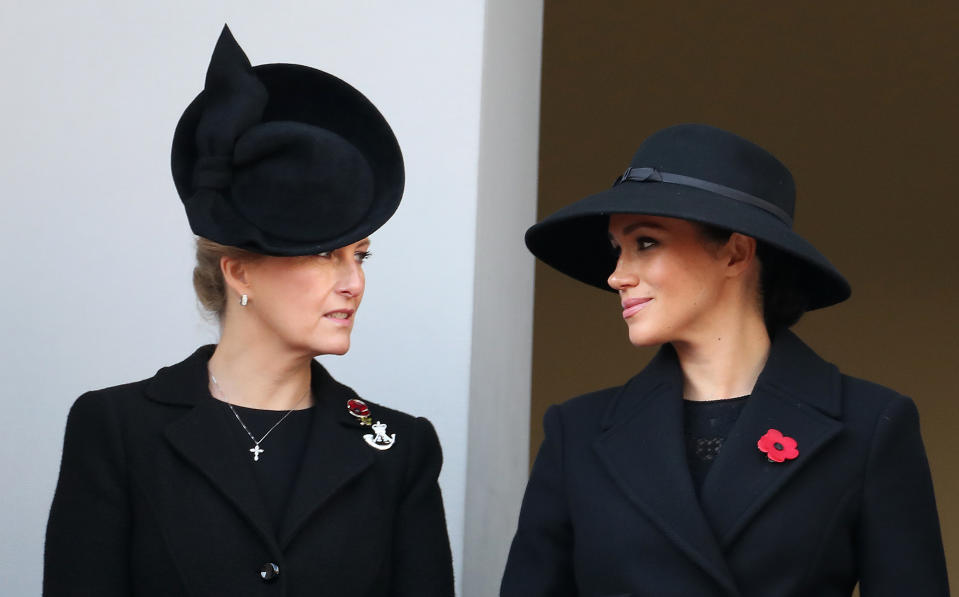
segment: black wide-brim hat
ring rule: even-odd
[[[658,131],[644,141],[635,154],[629,168],[610,189],[590,196],[563,208],[528,229],[525,239],[528,248],[539,259],[563,273],[588,284],[612,291],[606,280],[615,268],[616,258],[609,241],[608,225],[610,214],[641,214],[678,218],[714,226],[750,236],[779,250],[798,271],[803,290],[807,293],[810,310],[838,303],[848,298],[851,292],[848,282],[816,248],[793,231],[795,185],[790,171],[769,152],[745,139],[717,128],[699,124],[681,124]]]
[[[335,76],[303,65],[281,63],[252,66],[226,25],[216,44],[207,73],[205,88],[184,111],[174,133],[171,161],[174,181],[194,233],[219,243],[269,255],[286,256],[316,254],[360,241],[384,224],[397,209],[404,189],[404,168],[400,148],[390,126],[372,103],[359,91]]]

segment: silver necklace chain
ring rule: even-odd
[[[266,451],[258,447],[275,428],[287,418],[303,401],[310,393],[310,386],[294,406],[285,413],[282,416],[276,423],[268,429],[258,441],[257,439],[242,420],[232,404],[227,400],[225,394],[211,371],[210,377],[219,394],[223,397],[224,401],[246,433],[254,443],[254,448],[249,450],[253,455],[253,461],[258,461],[261,453]]]

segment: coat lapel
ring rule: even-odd
[[[186,414],[167,425],[164,431],[167,440],[186,463],[199,471],[241,514],[274,551],[278,551],[270,522],[257,485],[250,456],[236,440],[229,411],[209,394],[207,384],[207,363],[213,351],[213,345],[201,348],[182,363],[161,370],[148,387],[150,397],[162,402],[193,407]]]
[[[604,433],[594,442],[594,449],[614,480],[624,492],[660,529],[664,534],[726,590],[729,595],[739,595],[739,591],[712,531],[700,507],[688,469],[683,438],[683,423],[681,397],[682,387],[681,371],[672,348],[666,345],[646,369],[627,383],[613,402],[604,418]]]
[[[824,361],[790,332],[782,331],[774,340],[767,363],[744,409],[707,476],[701,491],[703,510],[722,546],[726,548],[784,485],[817,456],[821,449],[840,432],[841,378],[837,368]],[[770,427],[798,440],[799,457],[781,463],[771,462],[757,447],[758,440]]]
[[[363,440],[362,435],[370,432],[368,427],[363,427],[347,411],[346,404],[349,399],[358,397],[353,390],[335,381],[321,365],[314,360],[312,372],[312,384],[317,409],[297,480],[290,498],[285,519],[279,534],[281,548],[287,546],[312,515],[338,491],[372,465],[374,461],[372,450]]]
[[[209,395],[207,364],[216,346],[203,346],[183,362],[160,370],[146,390],[151,399],[168,404],[190,407],[189,411],[166,426],[164,433],[169,443],[185,462],[196,469],[233,505],[272,549],[279,553],[279,547],[288,545],[312,514],[339,490],[374,463],[373,454],[361,437],[369,428],[361,426],[346,410],[346,400],[357,397],[353,390],[335,381],[317,361],[312,364],[312,387],[317,407],[300,470],[292,492],[282,528],[276,534],[261,497],[249,454],[237,444],[233,420],[223,404]]]

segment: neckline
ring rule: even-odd
[[[281,410],[271,409],[261,409],[232,404],[234,408],[242,412],[246,412],[255,414],[260,413],[266,414],[269,413],[279,414],[288,412],[288,409]],[[315,403],[300,409],[295,409],[290,412],[290,416],[294,416],[298,413],[302,413],[309,412],[316,408],[316,404]],[[224,404],[228,404],[225,401]]]
[[[721,404],[727,404],[747,401],[746,400],[752,395],[745,395],[736,397],[706,400],[692,400],[684,398],[683,399],[684,404],[691,405]]]

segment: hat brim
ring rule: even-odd
[[[589,196],[558,211],[528,229],[525,237],[526,245],[535,256],[553,268],[575,279],[608,291],[613,291],[606,281],[615,267],[616,259],[609,241],[608,230],[609,216],[613,214],[641,214],[683,219],[726,229],[747,235],[776,248],[792,259],[808,296],[810,310],[836,304],[848,298],[851,292],[848,282],[824,255],[774,215],[760,208],[696,188],[659,182],[625,182],[605,191]]]

